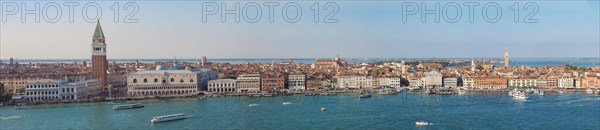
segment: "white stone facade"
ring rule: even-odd
[[[25,95],[25,100],[32,102],[39,101],[44,101],[61,100],[61,95],[60,97],[61,92],[61,88],[65,83],[64,81],[60,80],[53,80],[47,79],[49,80],[42,80],[31,82],[26,83],[25,89],[26,97]]]
[[[289,75],[288,78],[288,85],[290,90],[297,91],[304,91],[306,88],[306,75],[302,74],[297,74],[293,75]]]
[[[373,81],[372,77],[368,76],[335,76],[335,77],[337,80],[337,85],[336,87],[340,89],[356,89],[369,88],[373,88]]]
[[[558,88],[573,88],[577,87],[575,85],[575,79],[573,78],[558,78]]]
[[[257,92],[261,91],[261,86],[262,76],[259,74],[242,74],[237,77],[237,82],[238,92]]]
[[[233,79],[218,79],[216,80],[212,80],[208,81],[208,87],[207,91],[209,92],[222,93],[226,93],[237,92],[237,80]]]
[[[200,82],[201,74],[199,73],[188,70],[144,70],[142,71],[136,72],[128,75],[127,78],[128,95],[134,97],[157,96],[164,96],[187,95],[194,95],[198,93]]]

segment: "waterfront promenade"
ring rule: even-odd
[[[436,129],[484,129],[488,128],[507,129],[600,129],[600,117],[592,115],[600,115],[600,97],[588,95],[580,92],[565,94],[549,93],[545,96],[532,96],[530,100],[525,102],[515,100],[505,94],[498,95],[473,92],[465,95],[427,95],[415,92],[405,92],[395,95],[375,95],[371,98],[360,99],[357,94],[339,94],[335,96],[307,96],[295,95],[268,97],[221,97],[197,99],[190,98],[186,99],[154,100],[156,99],[131,101],[128,103],[144,103],[145,108],[115,111],[111,109],[113,104],[108,102],[98,103],[65,104],[45,105],[34,105],[19,109],[11,107],[0,108],[0,117],[7,117],[19,115],[24,118],[0,121],[0,126],[4,129],[75,129],[79,128],[102,129],[417,129],[421,128]],[[184,113],[192,117],[184,120],[155,124],[150,123],[150,117],[175,113]],[[417,121],[426,121],[434,124],[426,127],[418,127],[413,124]],[[319,111],[320,107],[327,107],[328,111]],[[282,105],[282,102],[292,102],[292,105]],[[261,104],[255,107],[248,107],[253,103]]]

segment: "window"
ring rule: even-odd
[[[144,79],[143,82],[146,83],[149,81],[146,79]]]
[[[192,79],[190,79],[190,82],[194,82],[194,80]]]
[[[155,78],[154,81],[156,84],[158,81],[158,79]]]
[[[162,83],[166,83],[166,79],[165,81],[163,78]]]
[[[133,79],[133,83],[137,83],[137,79]]]
[[[174,82],[174,78],[172,78],[171,77],[170,82]]]
[[[182,79],[180,79],[180,83],[183,83],[185,81]]]

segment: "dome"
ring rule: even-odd
[[[169,69],[172,70],[181,70],[182,66],[178,63],[174,63]]]
[[[165,67],[162,65],[158,65],[156,68],[156,70],[165,70]]]

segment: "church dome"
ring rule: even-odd
[[[156,68],[156,70],[165,70],[165,67],[162,65],[158,65]]]

